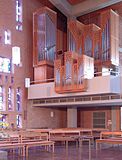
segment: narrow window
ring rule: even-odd
[[[4,37],[4,43],[7,44],[11,44],[11,31],[9,30],[5,30],[4,35],[5,39]]]
[[[22,0],[16,0],[16,30],[22,31]]]
[[[6,58],[4,58],[0,57],[0,72],[10,73],[11,71],[11,63],[10,59]]]
[[[8,110],[11,111],[13,110],[13,92],[12,94],[13,91],[11,87],[9,87],[8,90]]]
[[[4,102],[3,104],[4,100],[4,95],[3,90],[3,86],[0,86],[0,110],[3,111],[4,111],[5,107],[4,106]]]
[[[21,115],[17,115],[16,118],[17,128],[22,128],[22,116]]]
[[[12,47],[12,63],[16,65],[19,65],[20,63],[20,47],[14,46],[16,47]]]
[[[11,77],[11,84],[15,83],[14,82],[14,77]]]
[[[11,71],[11,63],[9,59],[7,58],[3,58],[3,72],[8,73],[12,72]]]
[[[16,109],[18,112],[21,111],[21,90],[19,86],[16,90]]]
[[[8,126],[7,120],[7,116],[4,114],[0,114],[0,128],[7,128]]]

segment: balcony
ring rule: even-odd
[[[86,91],[84,92],[68,93],[60,94],[56,93],[55,89],[55,85],[54,82],[45,83],[35,84],[31,84],[29,88],[28,89],[28,99],[33,99],[31,100],[37,99],[58,98],[65,97],[82,96],[96,95],[111,94],[120,94],[121,88],[121,83],[120,85],[121,79],[121,78],[118,74],[118,76],[111,75],[107,75],[105,76],[100,76],[91,78],[93,79],[88,79],[88,87]]]

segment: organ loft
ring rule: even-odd
[[[69,20],[67,24],[68,36],[68,47],[66,52],[63,52],[59,57],[57,52],[56,25],[57,21],[56,17],[56,13],[50,9],[46,7],[41,8],[34,13],[34,30],[33,34],[34,38],[33,43],[33,57],[34,77],[34,81],[47,82],[54,79],[55,85],[55,91],[58,93],[78,92],[87,91],[88,87],[88,79],[92,79],[95,76],[102,76],[105,70],[110,70],[117,71],[119,64],[119,53],[118,49],[119,45],[119,15],[111,9],[100,12],[100,19],[99,26],[92,24],[84,24],[77,20]]]

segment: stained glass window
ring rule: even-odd
[[[3,101],[4,96],[2,95],[4,95],[3,90],[3,86],[0,86],[0,110],[4,110],[4,106]]]
[[[19,86],[16,90],[16,109],[17,111],[21,111],[21,90]]]
[[[5,39],[4,37],[4,43],[7,44],[11,44],[11,31],[9,30],[5,30],[4,35]]]
[[[22,0],[16,0],[16,30],[22,31]]]
[[[7,116],[4,114],[0,114],[0,128],[6,128],[8,125],[7,120]]]
[[[22,116],[21,115],[17,115],[16,118],[17,128],[22,128]]]
[[[4,58],[0,57],[0,72],[10,73],[11,71],[11,63],[10,59],[6,58]]]
[[[13,92],[12,94],[13,91],[11,87],[9,87],[8,90],[8,109],[9,111],[13,110],[13,102],[12,104],[13,100]]]

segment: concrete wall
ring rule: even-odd
[[[58,128],[62,127],[63,128],[67,127],[67,119],[66,121],[67,114],[66,109],[61,109],[51,108],[47,108],[33,107],[30,101],[29,106],[27,112],[27,124],[26,128]]]
[[[118,76],[113,76],[107,75],[109,76],[103,76],[95,77],[91,79],[88,80],[88,87],[87,91],[83,92],[71,93],[59,94],[55,92],[55,86],[54,82],[39,84],[35,84],[31,85],[28,89],[28,99],[37,99],[44,98],[61,97],[67,97],[71,95],[72,96],[77,96],[88,95],[101,94],[116,93],[120,93],[120,77]],[[43,89],[43,93],[42,91]]]

